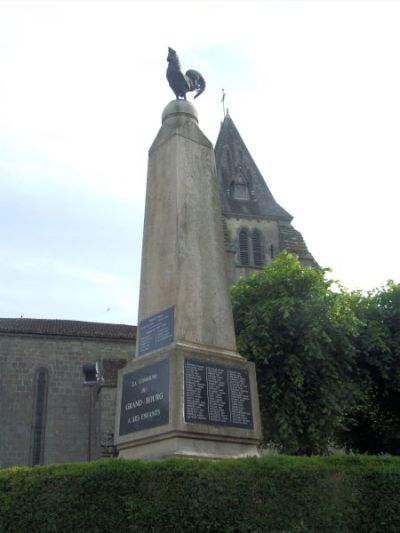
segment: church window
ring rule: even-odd
[[[240,264],[245,266],[249,265],[249,244],[248,231],[245,229],[241,229],[239,233],[239,258]]]
[[[272,243],[270,246],[270,253],[271,259],[274,259],[275,253],[274,249],[274,245]]]
[[[243,227],[238,234],[238,260],[241,266],[261,267],[265,264],[264,256],[263,239],[261,231],[258,229],[254,229],[251,231]]]
[[[247,184],[241,183],[234,183],[234,191],[233,195],[235,199],[240,200],[248,200],[249,198],[249,192]]]
[[[254,266],[260,267],[264,264],[262,250],[261,235],[259,230],[255,229],[252,232],[252,242],[253,258]]]
[[[32,431],[32,465],[43,464],[44,440],[44,435],[46,412],[48,381],[48,371],[44,368],[40,368],[36,371],[35,380],[35,392]]]

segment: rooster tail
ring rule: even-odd
[[[195,95],[194,94],[194,98],[197,98],[205,89],[205,81],[203,80],[204,83],[199,87]]]
[[[195,95],[194,94],[194,98],[196,98],[203,92],[204,92],[206,85],[205,81],[203,77],[198,71],[194,70],[188,70],[185,75],[189,81],[189,90],[192,91],[197,91]]]

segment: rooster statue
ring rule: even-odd
[[[179,59],[175,50],[168,48],[168,58],[167,56],[168,65],[166,77],[173,92],[175,93],[176,99],[182,99],[186,100],[186,92],[197,91],[193,98],[197,98],[205,89],[206,84],[204,79],[200,73],[195,70],[189,70],[184,74],[181,70]]]

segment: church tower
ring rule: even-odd
[[[240,135],[228,112],[222,124],[215,148],[216,163],[227,259],[229,284],[233,284],[240,279],[261,268],[276,257],[281,251],[285,250],[298,256],[305,266],[318,266],[308,249],[301,234],[291,224],[293,217],[276,202]]]

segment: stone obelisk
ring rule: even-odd
[[[174,340],[181,344],[209,347],[215,347],[235,353],[236,346],[231,307],[227,285],[224,260],[224,246],[213,147],[197,125],[197,114],[193,105],[186,100],[174,100],[165,109],[162,116],[162,127],[150,149],[143,244],[139,308],[139,322],[163,309],[175,307],[175,323]],[[141,347],[140,328],[138,347]]]
[[[138,333],[136,357],[119,375],[115,436],[120,455],[127,458],[154,459],[171,456],[206,457],[236,457],[256,454],[261,434],[257,389],[254,366],[237,353],[224,258],[224,245],[213,146],[199,128],[196,110],[189,101],[177,99],[169,103],[162,114],[162,126],[149,151],[147,186],[141,274]]]

